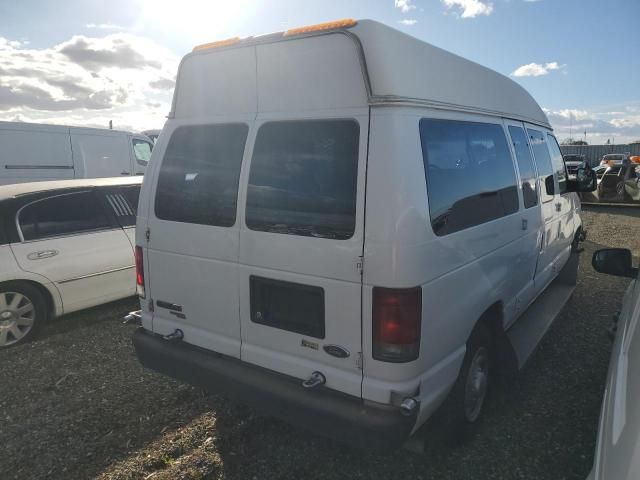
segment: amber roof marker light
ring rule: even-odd
[[[358,22],[353,19],[342,19],[334,21],[299,27],[287,30],[281,35],[284,37],[288,37],[310,33],[348,28],[355,26]],[[195,46],[192,51],[195,52],[224,47],[233,45],[241,42],[243,40],[239,37],[233,37],[227,39],[216,41]],[[274,34],[269,34],[264,36],[278,35],[278,33]]]
[[[223,47],[232,45],[241,42],[241,37],[233,37],[227,39],[216,41],[195,46],[192,51],[194,52],[211,49]]]
[[[339,20],[328,22],[305,26],[286,30],[283,35],[285,37],[315,32],[354,27],[357,23],[357,21],[353,19],[342,19]]]

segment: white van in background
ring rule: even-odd
[[[142,326],[133,341],[142,365],[232,396],[261,410],[330,437],[363,447],[397,447],[445,401],[460,425],[478,420],[489,385],[498,372],[511,372],[521,368],[575,288],[578,244],[583,238],[579,199],[574,191],[595,189],[596,177],[589,169],[577,169],[575,181],[568,178],[559,147],[543,110],[521,86],[497,73],[373,21],[348,20],[200,46],[181,61],[170,116],[157,142],[141,192],[136,230],[137,277],[142,309]]]
[[[145,135],[115,130],[15,122],[0,122],[0,185],[49,180],[143,175],[151,155],[153,144]]]

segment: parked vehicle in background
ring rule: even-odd
[[[53,181],[0,186],[0,349],[31,339],[47,319],[136,294],[133,252],[135,224],[141,177],[124,179],[106,179]]]
[[[133,338],[141,364],[166,374],[233,395],[261,410],[330,437],[362,447],[398,446],[449,397],[446,404],[459,426],[477,421],[490,384],[497,371],[513,371],[522,366],[574,289],[577,266],[577,245],[583,237],[579,200],[573,191],[595,188],[596,178],[589,169],[578,169],[575,181],[568,179],[561,152],[544,112],[527,92],[509,78],[373,21],[348,20],[197,47],[182,60],[170,116],[158,141],[142,191],[136,237],[137,276],[141,297],[142,325]]]
[[[0,122],[0,185],[49,180],[144,175],[154,143],[144,135],[115,130],[15,122]]]
[[[638,276],[638,268],[633,268],[631,251],[627,249],[604,249],[595,252],[592,261],[594,268],[599,272],[633,279],[624,296],[621,311],[613,316],[615,337],[603,400],[593,468],[588,480],[637,480],[640,476],[640,410],[637,405],[640,394],[640,329],[637,325],[640,321],[640,280]]]
[[[573,178],[576,174],[579,167],[583,167],[587,164],[585,155],[575,154],[567,154],[562,156],[563,157],[567,170],[568,175]]]
[[[640,201],[640,164],[628,161],[623,161],[609,160],[609,161],[595,168],[594,171],[597,177],[597,188],[594,192],[590,192],[581,194],[581,200],[588,202],[635,202]]]
[[[629,154],[608,154],[604,155],[599,165],[619,166],[629,162]]]

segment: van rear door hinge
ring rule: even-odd
[[[150,240],[150,230],[148,227],[145,232],[145,237],[147,242],[151,241]]]

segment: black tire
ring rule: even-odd
[[[5,282],[0,284],[0,349],[7,348],[24,343],[33,339],[37,336],[40,330],[47,319],[47,311],[45,299],[38,288],[25,282],[15,281]],[[15,318],[21,308],[28,309],[27,301],[33,308],[20,317],[20,319]],[[13,332],[14,323],[22,334],[18,338]],[[28,329],[24,322],[28,318],[33,322]],[[16,300],[19,300],[15,307],[9,308]],[[19,294],[24,298],[15,298]],[[8,312],[12,313],[11,318]]]
[[[493,344],[489,330],[484,324],[478,323],[467,341],[466,353],[457,380],[443,406],[442,416],[446,425],[447,435],[452,440],[463,439],[473,432],[475,424],[480,420],[487,397],[489,387],[491,383]],[[470,409],[469,401],[474,395],[474,389],[480,382],[473,372],[477,372],[479,356],[484,358],[479,361],[484,366],[485,374],[483,391],[477,401],[477,408]]]

